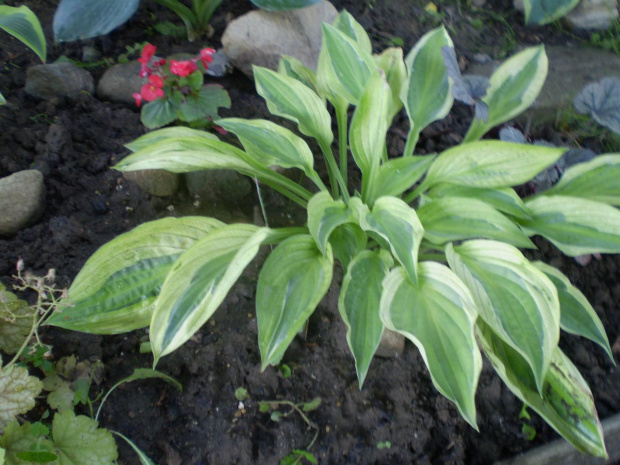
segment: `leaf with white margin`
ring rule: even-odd
[[[620,253],[620,210],[603,203],[576,197],[550,195],[537,197],[525,202],[532,219],[519,221],[525,232],[530,235],[538,234],[549,240],[565,254],[573,257],[586,254],[603,253]]]
[[[595,407],[592,394],[587,384],[577,369],[558,347],[554,350],[549,370],[544,380],[543,389],[539,391],[536,381],[526,360],[516,351],[502,340],[488,325],[479,320],[477,334],[484,351],[500,377],[514,394],[535,411],[562,436],[581,452],[603,458],[607,458],[601,425]]]
[[[413,283],[417,283],[417,260],[419,247],[424,233],[424,229],[414,209],[398,198],[392,197],[380,197],[375,203],[371,211],[357,198],[352,198],[348,206],[357,213],[359,225],[363,230],[374,233],[387,242],[393,255],[400,263],[406,271],[409,278]]]
[[[401,157],[391,159],[381,165],[377,173],[377,177],[373,183],[371,191],[368,196],[369,202],[379,197],[386,196],[399,196],[421,179],[428,169],[435,157],[434,155],[422,156],[417,155],[410,157]]]
[[[215,135],[202,130],[195,129],[183,126],[174,126],[148,132],[137,139],[125,145],[125,147],[133,152],[136,152],[157,142],[168,138],[179,137],[194,137],[212,140],[219,140]]]
[[[561,321],[561,329],[570,333],[585,337],[596,343],[605,350],[612,362],[615,362],[604,327],[594,309],[580,290],[571,284],[568,278],[556,268],[540,261],[536,261],[532,263],[545,274],[557,288],[560,303]]]
[[[332,232],[340,225],[353,221],[354,217],[346,205],[342,200],[334,200],[328,192],[322,191],[313,196],[309,202],[307,207],[308,219],[308,228],[317,245],[323,254],[326,254],[328,240]]]
[[[303,84],[313,91],[318,95],[319,93],[316,76],[316,72],[311,69],[300,60],[290,55],[283,55],[280,59],[278,66],[277,74],[291,78]],[[267,69],[254,65],[254,73],[257,70],[267,70]]]
[[[44,324],[98,334],[116,334],[147,326],[151,320],[154,305],[164,280],[178,257],[200,239],[210,232],[223,226],[222,222],[211,218],[199,217],[166,218],[145,223],[103,245],[91,256],[75,279],[68,293],[67,305],[60,307]]]
[[[34,12],[25,6],[16,7],[0,5],[0,28],[12,35],[21,41],[36,53],[44,63],[46,60],[46,44],[44,32],[38,19]]]
[[[13,365],[7,368],[0,368],[0,429],[2,429],[15,419],[16,415],[24,414],[34,408],[35,404],[35,399],[42,390],[42,382],[34,376],[30,376],[27,369]]]
[[[347,342],[355,360],[360,390],[366,377],[370,363],[380,343],[383,332],[383,325],[379,316],[380,301],[383,288],[382,283],[393,264],[393,260],[387,251],[380,249],[376,252],[365,250],[356,255],[347,268],[346,274],[343,279],[338,304],[340,314],[347,326]]]
[[[557,290],[551,281],[525,258],[517,248],[501,242],[484,240],[470,240],[458,246],[446,245],[446,256],[451,269],[458,275],[472,292],[481,317],[507,343],[521,354],[532,368],[540,393],[560,336],[560,308]]]
[[[530,47],[515,55],[504,62],[490,77],[491,86],[483,100],[488,106],[488,120],[474,119],[463,142],[471,142],[479,139],[490,129],[517,116],[529,107],[539,95],[547,75],[548,61],[543,45]]]
[[[421,262],[418,266],[418,286],[414,285],[409,281],[403,268],[398,267],[392,270],[383,283],[384,290],[381,298],[380,309],[380,316],[386,328],[397,332],[405,336],[417,346],[429,370],[434,385],[442,394],[455,403],[464,419],[477,430],[475,399],[475,393],[482,365],[481,357],[474,334],[474,330],[477,314],[476,306],[470,292],[457,275],[445,266],[435,262]]]
[[[343,32],[360,46],[362,50],[369,54],[372,53],[372,45],[367,32],[355,19],[352,15],[345,10],[342,10],[335,19],[332,25],[337,29]]]
[[[389,115],[388,119],[390,123],[394,117],[403,107],[403,103],[400,97],[401,92],[407,81],[407,72],[403,56],[403,52],[401,48],[392,47],[385,49],[380,55],[373,55],[376,65],[384,72],[386,80],[390,87],[392,97]]]
[[[262,372],[270,365],[278,364],[295,336],[313,312],[327,291],[332,281],[333,263],[331,247],[328,247],[326,257],[321,253],[312,237],[308,235],[296,235],[285,240],[275,248],[266,261],[259,275],[256,298],[256,309]]]
[[[333,254],[342,264],[343,268],[347,269],[349,264],[355,255],[366,248],[368,238],[365,232],[355,223],[345,223],[334,229],[330,236],[330,245],[332,246]]]
[[[234,224],[225,226],[205,236],[180,256],[163,283],[151,322],[150,329],[151,346],[154,356],[154,365],[163,356],[175,350],[192,337],[217,309],[245,268],[257,254],[261,244],[272,235],[272,230],[247,224]]]
[[[566,152],[566,148],[555,148],[489,140],[463,144],[447,149],[439,155],[431,166],[423,183],[424,187],[428,188],[439,183],[447,183],[480,188],[501,188],[514,186],[522,184],[530,180],[546,168],[552,165]]]

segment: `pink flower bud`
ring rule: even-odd
[[[23,259],[19,258],[17,262],[16,267],[17,271],[20,272],[24,269],[24,263]]]

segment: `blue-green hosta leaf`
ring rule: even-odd
[[[58,42],[80,40],[107,34],[124,23],[132,16],[139,6],[140,0],[90,0],[86,3],[82,0],[61,0],[55,13],[53,22],[54,40]]]
[[[384,72],[386,80],[390,87],[392,98],[388,120],[391,122],[394,117],[403,107],[403,103],[400,97],[403,88],[407,82],[407,72],[403,56],[403,52],[401,48],[390,47],[385,50],[380,54],[373,56],[376,64]]]
[[[378,248],[378,252],[365,250],[356,255],[347,268],[346,274],[343,280],[338,305],[339,311],[347,327],[347,342],[356,362],[356,368],[360,389],[365,379],[371,361],[379,345],[383,331],[383,325],[379,316],[379,308],[381,296],[383,289],[382,283],[393,263],[390,253]]]
[[[353,158],[360,169],[363,177],[363,188],[369,185],[375,172],[378,168],[385,148],[387,131],[389,126],[389,114],[391,102],[391,93],[390,88],[385,79],[379,72],[374,72],[370,78],[352,118],[349,133],[349,139]]]
[[[517,116],[529,107],[537,97],[544,83],[547,74],[548,62],[543,45],[528,48],[508,59],[490,77],[491,86],[487,92],[487,96],[482,100],[488,105],[488,120],[474,119],[464,140],[467,143],[478,139],[490,129]]]
[[[419,265],[418,286],[413,285],[407,278],[405,271],[399,267],[392,270],[383,283],[384,290],[380,302],[380,316],[386,328],[401,333],[417,346],[429,370],[435,387],[445,396],[456,404],[461,414],[468,423],[477,429],[475,403],[474,398],[482,362],[474,334],[474,329],[477,313],[475,304],[470,292],[460,279],[447,267],[434,262],[421,262]]]
[[[551,281],[556,287],[559,297],[561,316],[561,328],[569,333],[585,337],[596,343],[605,350],[613,363],[613,356],[605,330],[596,312],[586,298],[579,289],[572,285],[567,277],[556,268],[539,261],[537,261],[532,264],[542,271]]]
[[[147,103],[142,107],[141,114],[141,121],[148,129],[156,129],[171,123],[177,119],[177,114],[176,107],[170,99],[162,98]]]
[[[539,270],[535,267],[514,247],[500,242],[484,240],[472,240],[455,247],[448,243],[446,249],[446,254],[450,267],[463,281],[472,292],[482,319],[510,345],[523,356],[531,367],[535,377],[538,390],[542,393],[543,382],[548,371],[552,356],[558,344],[560,331],[560,309],[557,291],[552,282]]]
[[[344,269],[347,269],[350,262],[359,252],[366,249],[367,239],[366,233],[356,223],[346,223],[339,226],[331,233],[329,242],[332,246],[333,254],[342,264]]]
[[[296,235],[282,242],[270,255],[262,268],[257,285],[256,308],[262,371],[270,365],[278,364],[296,334],[303,326],[327,291],[332,280],[333,266],[332,249],[328,247],[326,257],[321,253],[310,235]]]
[[[581,452],[604,458],[607,456],[603,439],[603,433],[590,390],[580,373],[567,357],[557,347],[553,353],[549,370],[545,378],[542,391],[537,388],[537,383],[527,362],[520,354],[502,340],[488,325],[479,320],[477,335],[485,353],[502,379],[514,394],[539,414],[562,436]]]
[[[496,188],[496,189],[461,186],[447,183],[437,185],[430,190],[427,194],[432,198],[455,197],[463,197],[481,200],[504,214],[518,218],[526,219],[530,218],[529,214],[522,200],[512,188]]]
[[[353,222],[354,218],[353,214],[342,200],[335,201],[328,192],[322,191],[313,196],[309,203],[307,208],[308,216],[308,228],[317,245],[325,256],[327,249],[327,244],[331,234],[337,227],[345,223]]]
[[[360,227],[364,230],[375,234],[388,243],[394,256],[400,263],[406,271],[409,278],[413,283],[417,283],[417,259],[420,243],[424,234],[424,229],[414,209],[398,198],[392,197],[380,197],[375,203],[371,211],[357,198],[351,198],[350,206],[357,214]]]
[[[93,333],[106,334],[120,333],[147,326],[150,322],[154,304],[166,276],[179,256],[208,233],[224,225],[218,220],[201,217],[166,218],[146,223],[114,239],[103,246],[88,260],[70,287],[66,306],[55,312],[44,324]]]
[[[13,7],[4,5],[0,5],[0,28],[12,35],[24,43],[36,53],[42,61],[46,62],[46,44],[45,37],[40,22],[34,13],[27,6]]]
[[[435,245],[442,245],[448,242],[469,239],[480,238],[498,240],[511,244],[517,247],[532,248],[537,248],[517,225],[503,215],[494,208],[483,201],[472,198],[449,196],[433,200],[417,210],[418,216],[424,227],[424,238]]]
[[[251,2],[260,8],[269,11],[280,11],[304,8],[318,3],[322,0],[251,0]]]
[[[299,125],[299,130],[304,134],[315,138],[328,148],[333,140],[333,134],[331,128],[331,118],[326,108],[324,100],[311,89],[294,78],[260,67],[255,66],[253,69],[257,92],[266,100],[269,111],[273,114],[286,118],[295,122]]]
[[[298,59],[288,55],[283,55],[279,62],[277,71],[279,75],[290,77],[303,84],[313,91],[318,95],[319,93],[316,76],[316,72],[305,65]],[[255,66],[254,69],[255,74],[257,69],[259,70],[263,70],[267,69]],[[256,75],[254,75],[255,79],[256,81]]]
[[[580,0],[524,0],[523,2],[526,25],[545,25],[557,20],[565,16],[576,7]]]
[[[620,154],[605,154],[583,163],[576,164],[565,171],[557,184],[542,194],[544,195],[557,195],[578,197],[618,206],[620,206],[620,164]]]
[[[458,145],[441,153],[430,167],[423,185],[427,187],[433,186],[439,183],[447,183],[480,188],[501,188],[519,185],[528,181],[546,168],[554,164],[562,155],[566,149],[512,143],[499,141],[487,140]]]
[[[352,15],[345,10],[342,10],[333,22],[333,27],[341,31],[360,46],[362,50],[369,54],[372,54],[372,45],[369,37],[366,31],[355,19]]]
[[[440,27],[425,34],[417,43],[405,59],[408,75],[408,79],[402,89],[400,97],[404,104],[408,115],[411,127],[410,133],[419,134],[429,124],[445,117],[448,113],[453,103],[453,97],[451,91],[451,83],[443,59],[441,51],[442,47],[447,46],[452,47],[452,42],[444,27]]]
[[[538,234],[549,240],[565,254],[571,256],[598,253],[620,253],[620,211],[613,207],[600,202],[574,197],[555,195],[537,197],[525,203],[531,215],[532,220],[519,220],[525,232],[531,235]]]
[[[306,142],[291,131],[267,120],[259,119],[250,120],[237,118],[226,118],[218,121],[218,125],[236,134],[243,145],[246,152],[265,166],[277,165],[286,168],[299,168],[307,174],[313,172],[313,155]]]
[[[589,114],[600,124],[611,130],[617,134],[620,134],[620,80],[616,77],[607,77],[598,82],[591,83],[584,87],[574,101],[575,109],[582,114]]]
[[[399,196],[408,189],[412,188],[415,183],[421,179],[428,169],[435,157],[433,154],[426,156],[403,157],[391,159],[380,166],[376,178],[372,184],[372,189],[368,196],[370,202],[376,198],[384,196]]]
[[[192,337],[217,309],[245,268],[257,254],[260,246],[271,234],[271,230],[247,224],[235,224],[225,226],[209,234],[196,243],[179,258],[163,284],[151,321],[150,332],[151,343],[155,363],[163,356],[175,350]]]
[[[52,424],[52,436],[59,458],[58,465],[109,465],[118,458],[116,444],[112,435],[108,430],[98,427],[98,422],[84,415],[76,416],[71,409],[55,415]]]
[[[180,137],[185,138],[194,137],[212,140],[219,140],[215,135],[205,131],[182,126],[173,126],[171,127],[151,131],[141,136],[137,139],[125,145],[125,147],[133,152],[136,152],[157,142],[170,138],[176,138]]]

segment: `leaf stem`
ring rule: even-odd
[[[346,186],[348,182],[348,139],[347,135],[348,117],[347,111],[348,109],[348,103],[343,105],[338,105],[336,108],[339,144],[339,152],[340,174]]]
[[[328,171],[330,175],[330,182],[332,185],[332,196],[336,199],[340,197],[339,192],[339,187],[342,192],[342,196],[346,203],[348,204],[350,197],[347,190],[347,186],[339,170],[332,152],[331,147],[327,146],[319,140],[319,144],[323,153],[328,166]]]
[[[404,151],[403,156],[406,157],[412,156],[416,145],[419,139],[419,132],[410,121],[411,127],[409,131]]]

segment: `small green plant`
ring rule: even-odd
[[[606,30],[599,31],[591,33],[590,41],[591,45],[607,50],[616,54],[616,55],[620,55],[620,21],[615,18],[612,22],[610,27]]]
[[[528,441],[533,441],[536,436],[536,430],[529,422],[531,419],[529,412],[527,410],[527,406],[528,405],[524,404],[519,414],[519,419],[522,420],[522,434],[524,438]]]
[[[377,443],[377,449],[381,450],[384,449],[390,449],[391,447],[391,442],[389,441],[382,441]]]
[[[483,351],[509,389],[582,452],[606,457],[601,427],[589,388],[575,367],[558,346],[561,329],[593,340],[612,357],[605,330],[592,306],[558,269],[540,262],[530,262],[517,248],[536,248],[529,236],[542,235],[567,255],[620,252],[620,189],[620,154],[605,155],[569,168],[553,188],[522,199],[513,190],[558,161],[566,149],[480,139],[485,133],[529,108],[541,89],[547,73],[547,58],[543,46],[528,48],[505,61],[486,82],[466,80],[444,62],[453,44],[444,27],[426,33],[405,57],[398,47],[373,55],[369,36],[350,14],[343,11],[332,25],[323,24],[323,41],[316,73],[290,57],[282,59],[278,73],[258,66],[254,70],[257,90],[273,114],[294,121],[302,134],[315,140],[324,158],[329,178],[324,181],[314,168],[314,156],[305,140],[293,132],[267,120],[222,119],[217,123],[237,136],[244,150],[219,140],[215,135],[186,128],[168,128],[146,134],[127,146],[133,153],[115,167],[122,171],[162,168],[176,173],[204,169],[233,169],[270,186],[307,211],[306,225],[280,229],[243,224],[226,225],[214,218],[167,218],[146,223],[101,247],[87,262],[69,290],[68,307],[52,315],[46,324],[107,335],[149,326],[154,363],[189,340],[213,314],[262,245],[276,245],[262,267],[257,283],[256,306],[261,369],[280,363],[290,343],[302,329],[331,285],[335,259],[345,270],[338,303],[361,388],[385,329],[399,332],[418,346],[436,389],[455,404],[466,421],[477,429],[475,398]],[[476,115],[462,143],[435,155],[413,155],[421,130],[448,114],[456,97],[473,106]],[[393,117],[404,107],[410,122],[403,156],[389,159],[385,140]],[[314,186],[312,192],[269,167],[298,168]],[[349,157],[361,175],[361,184],[349,185]],[[337,118],[334,126],[326,102],[332,103]],[[334,154],[332,126],[337,128],[337,146]]]

